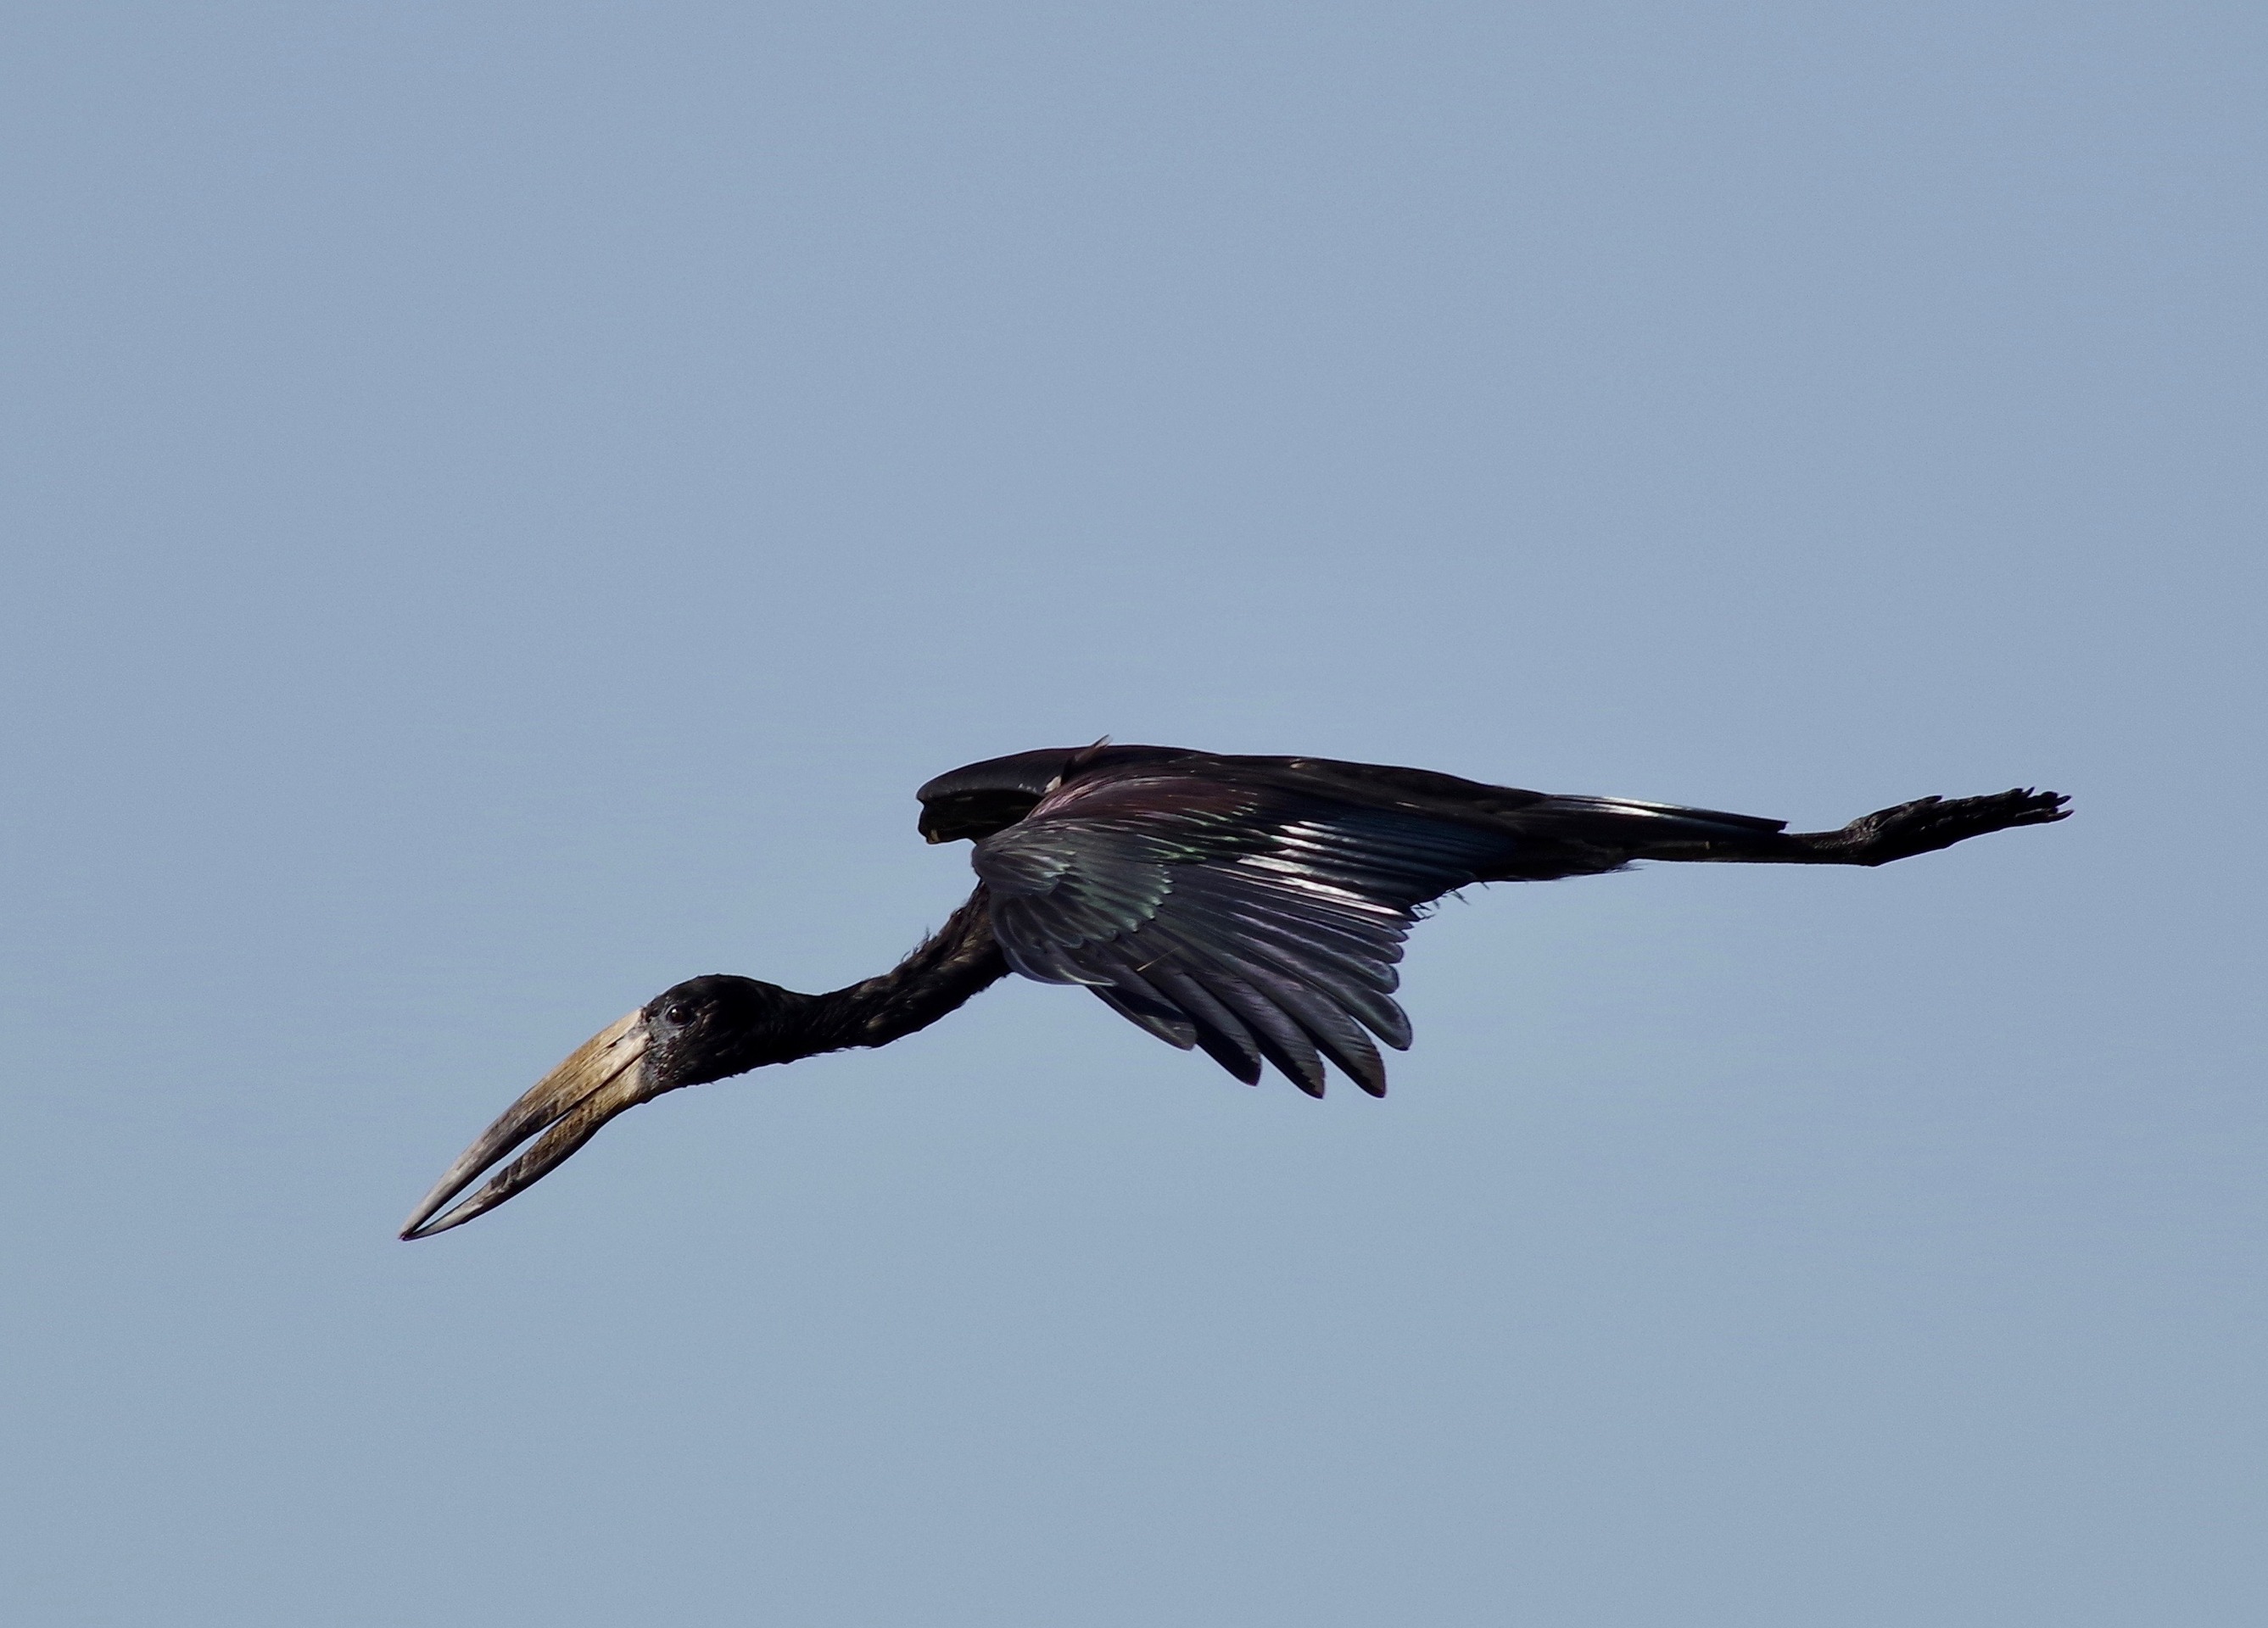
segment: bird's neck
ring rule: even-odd
[[[990,928],[988,892],[981,885],[943,926],[888,972],[838,990],[812,997],[808,1020],[813,1052],[884,1045],[937,1022],[1003,977],[1011,970]]]

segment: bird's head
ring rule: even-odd
[[[582,1147],[606,1121],[629,1108],[681,1087],[703,1083],[808,1054],[807,1018],[812,998],[770,984],[731,975],[712,973],[680,983],[593,1036],[519,1099],[465,1151],[409,1219],[401,1236],[407,1239],[430,1236],[469,1221],[534,1184]],[[536,1140],[470,1197],[442,1214],[444,1206],[532,1137]]]
[[[645,1068],[655,1083],[654,1095],[683,1086],[705,1083],[807,1054],[803,1044],[812,998],[769,983],[729,974],[709,974],[674,986],[633,1015],[648,1036]]]

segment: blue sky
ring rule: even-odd
[[[212,6],[19,9],[0,54],[0,529],[9,539],[1,994],[8,1030],[4,1615],[56,1624],[984,1624],[984,1628],[2253,1624],[2263,1610],[2262,1257],[2262,15],[2240,5]],[[966,759],[1108,734],[1229,751],[1307,752],[1833,824],[1904,797],[2039,783],[2074,794],[2079,818],[1871,873],[1692,867],[1470,895],[1414,938],[1405,992],[1419,1037],[1385,1102],[1241,1087],[1068,990],[1012,984],[914,1040],[681,1094],[623,1118],[539,1190],[446,1239],[397,1244],[399,1218],[475,1130],[584,1036],[681,977],[726,969],[815,990],[880,970],[967,891],[965,851],[918,841],[912,788]]]

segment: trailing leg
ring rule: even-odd
[[[2069,817],[2066,795],[2014,788],[2005,793],[1948,800],[1932,796],[1897,805],[1863,817],[1836,832],[1781,834],[1776,840],[1797,851],[1781,854],[1705,855],[1766,862],[1807,862],[1875,866],[1949,847],[1971,838],[2016,826],[2052,823]]]

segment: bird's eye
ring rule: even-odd
[[[665,1021],[673,1024],[681,1026],[689,1023],[694,1016],[693,1011],[689,1005],[681,1002],[671,1005],[663,1014]]]

